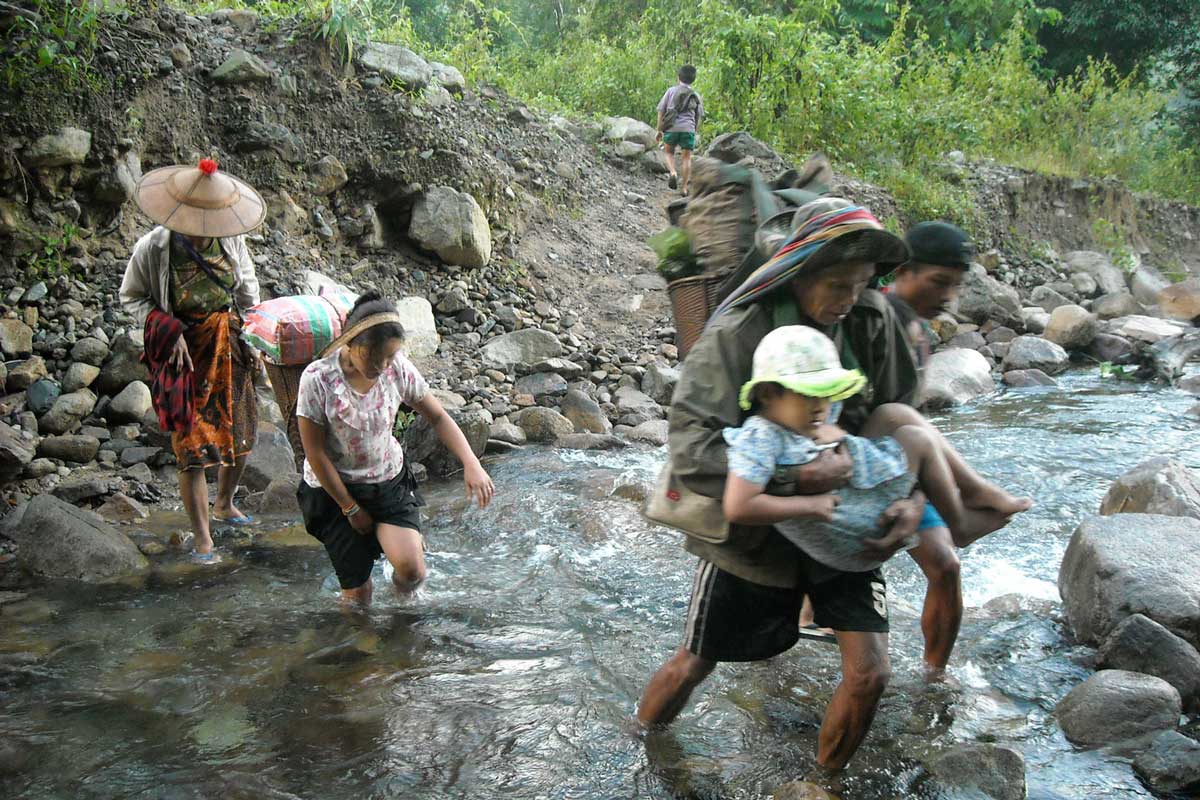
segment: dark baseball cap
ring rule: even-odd
[[[967,269],[974,254],[974,249],[967,234],[955,225],[939,221],[932,221],[918,224],[909,229],[905,236],[905,241],[910,251],[910,263],[918,263],[957,268]]]

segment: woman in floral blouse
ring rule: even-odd
[[[300,381],[297,404],[300,433],[305,453],[304,476],[298,495],[307,531],[324,544],[336,572],[345,600],[366,605],[371,599],[370,575],[375,561],[384,554],[393,568],[393,582],[398,592],[409,593],[418,587],[426,576],[419,507],[424,504],[393,429],[401,404],[411,407],[427,421],[445,445],[464,465],[467,494],[485,508],[494,494],[493,484],[456,424],[428,389],[425,379],[400,351],[405,335],[394,305],[373,292],[359,298],[345,322],[347,344],[308,366]]]

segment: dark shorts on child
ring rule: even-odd
[[[355,530],[334,499],[321,487],[312,488],[302,480],[297,495],[308,533],[323,543],[333,565],[342,589],[353,589],[364,585],[369,578],[375,562],[384,552],[375,533],[362,534]],[[421,517],[419,509],[424,503],[417,489],[415,479],[406,464],[401,473],[389,481],[375,484],[346,484],[347,490],[358,504],[379,524],[386,524],[421,531]]]
[[[696,132],[675,131],[664,133],[663,140],[664,143],[683,150],[691,151],[695,149]]]
[[[770,658],[790,649],[799,639],[799,618],[805,594],[812,600],[815,624],[837,631],[886,633],[889,629],[886,600],[886,585],[881,569],[856,573],[823,570],[823,580],[794,588],[780,588],[753,583],[722,570],[707,561],[699,560],[685,628],[684,646],[691,653],[709,661],[755,661]]]

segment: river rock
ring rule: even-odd
[[[832,794],[816,784],[803,781],[792,781],[776,789],[772,796],[772,800],[839,800],[838,796]]]
[[[62,392],[58,384],[48,379],[41,379],[33,383],[26,392],[26,403],[29,410],[34,414],[40,416],[49,411]]]
[[[448,187],[436,186],[428,189],[414,205],[408,235],[425,249],[435,252],[445,263],[474,268],[485,267],[491,258],[492,239],[486,216],[472,195]]]
[[[1136,756],[1133,762],[1134,771],[1151,790],[1161,795],[1174,795],[1183,794],[1193,796],[1200,791],[1200,743],[1176,731],[1165,731],[1158,734],[1152,739],[1148,748]]]
[[[1011,388],[1027,388],[1047,386],[1058,386],[1057,381],[1039,369],[1029,369],[1025,370],[1013,370],[1002,373],[1002,381]]]
[[[1087,350],[1089,355],[1101,362],[1109,362],[1115,364],[1122,364],[1129,363],[1135,358],[1136,350],[1133,344],[1126,338],[1106,333],[1098,333]]]
[[[18,319],[0,319],[0,349],[7,358],[26,358],[32,354],[33,332],[31,328]]]
[[[575,426],[569,419],[553,409],[534,406],[517,412],[511,416],[512,421],[522,429],[530,442],[552,442],[561,437],[567,436],[575,431]]]
[[[960,744],[935,757],[930,764],[930,770],[940,783],[952,790],[978,792],[993,800],[1025,800],[1027,793],[1024,757],[1014,748],[990,744]]]
[[[1133,274],[1130,279],[1130,289],[1135,299],[1141,304],[1147,306],[1157,305],[1159,301],[1159,292],[1171,285],[1171,282],[1154,269],[1146,265],[1141,265]]]
[[[96,379],[100,372],[98,367],[83,363],[74,363],[67,370],[62,383],[62,390],[67,393],[73,392],[89,387]]]
[[[621,449],[626,446],[625,441],[614,435],[610,434],[582,433],[572,433],[561,437],[555,441],[555,446],[561,449],[576,450],[606,450]]]
[[[153,402],[149,387],[141,381],[135,381],[124,388],[109,404],[106,417],[109,422],[118,424],[125,423],[139,423],[149,414],[153,411]]]
[[[18,431],[6,423],[0,421],[0,483],[4,483],[13,479],[19,475],[25,467],[34,460],[35,450],[32,440],[26,438]]]
[[[757,160],[773,160],[778,159],[778,155],[766,144],[744,131],[737,131],[721,134],[714,138],[705,151],[705,155],[729,163],[736,163],[745,158],[749,158]]]
[[[96,406],[97,396],[89,389],[81,389],[75,392],[61,395],[48,412],[39,419],[39,431],[44,434],[56,435],[68,433],[77,427],[82,419],[92,413]]]
[[[1102,500],[1100,508],[1100,515],[1131,513],[1189,517],[1200,520],[1200,477],[1180,462],[1165,456],[1158,456],[1143,462],[1115,480]]]
[[[1124,274],[1120,269],[1113,265],[1111,259],[1105,254],[1092,251],[1074,251],[1066,254],[1064,258],[1066,266],[1070,273],[1086,273],[1095,279],[1099,291],[1103,294],[1107,294],[1120,291],[1126,288],[1126,279]]]
[[[246,460],[246,466],[242,481],[251,491],[264,491],[274,479],[296,473],[295,455],[284,431],[265,421],[259,421],[254,447]]]
[[[1092,310],[1100,320],[1107,320],[1142,313],[1143,309],[1130,292],[1123,290],[1122,291],[1105,295],[1093,301]]]
[[[428,62],[433,72],[433,79],[444,89],[453,95],[460,95],[466,90],[466,80],[460,70],[453,66],[437,62]]]
[[[582,433],[608,434],[612,428],[611,423],[603,412],[598,403],[583,392],[577,389],[569,389],[560,405],[560,410],[563,415],[572,422],[575,431]]]
[[[973,265],[965,274],[958,302],[958,313],[979,324],[993,319],[1007,325],[1020,319],[1021,306],[1019,296],[1015,289],[987,275],[983,268],[977,265]]]
[[[1076,350],[1086,348],[1094,338],[1098,330],[1098,321],[1095,315],[1078,305],[1065,305],[1054,309],[1051,313],[1050,319],[1044,331],[1044,338],[1059,345],[1065,349]]]
[[[295,515],[300,513],[297,494],[302,478],[297,472],[277,477],[264,490],[263,497],[259,505],[259,512],[265,514],[284,514]]]
[[[143,348],[127,334],[123,334],[113,341],[108,358],[101,368],[101,372],[92,386],[100,395],[115,396],[131,383],[138,381],[148,384],[151,379],[147,368],[141,360]]]
[[[1066,370],[1069,363],[1069,358],[1065,350],[1057,344],[1034,336],[1025,335],[1016,338],[1011,342],[1002,364],[1002,371],[1039,369],[1050,375],[1058,374]]]
[[[1179,691],[1161,678],[1120,670],[1101,670],[1072,690],[1057,704],[1055,713],[1067,738],[1075,744],[1096,745],[1115,743],[1158,731],[1176,729],[1181,712]]]
[[[520,446],[526,444],[528,440],[524,431],[505,417],[493,422],[490,428],[489,439],[516,446]]]
[[[1039,307],[1050,314],[1056,309],[1063,306],[1071,305],[1072,301],[1057,291],[1047,286],[1037,286],[1032,291],[1030,297],[1030,302],[1034,305]]]
[[[641,121],[627,117],[611,117],[604,120],[605,136],[608,140],[616,142],[635,142],[641,144],[645,151],[656,146],[655,131],[652,127]]]
[[[949,349],[965,349],[975,351],[979,350],[988,344],[985,337],[977,331],[966,331],[957,334],[946,343]]]
[[[642,392],[629,386],[619,388],[614,394],[613,399],[620,416],[621,424],[634,427],[650,420],[661,419],[664,415],[663,411],[654,400]]]
[[[924,370],[921,392],[922,407],[937,408],[962,404],[995,390],[995,384],[991,374],[991,365],[984,356],[972,349],[950,349],[933,353]]]
[[[1184,517],[1128,513],[1088,518],[1073,532],[1058,574],[1058,585],[1069,624],[1082,643],[1099,644],[1126,618],[1135,613],[1142,613],[1196,646],[1200,644],[1200,521]]]
[[[106,520],[113,523],[126,523],[142,521],[150,517],[149,511],[140,502],[118,491],[108,498],[104,504],[97,509],[97,513]]]
[[[23,569],[35,575],[56,578],[69,578],[92,582],[112,579],[145,571],[149,564],[130,539],[119,531],[98,519],[95,514],[79,509],[48,494],[40,494],[30,500],[18,523],[8,527],[7,535],[19,544],[19,561]]]
[[[627,434],[629,439],[646,443],[657,446],[663,446],[667,444],[669,427],[667,420],[651,420],[640,424]]]
[[[514,391],[519,394],[529,394],[539,401],[546,399],[556,399],[566,394],[568,387],[566,380],[556,373],[542,372],[536,372],[518,379],[514,387]]]
[[[25,158],[33,167],[58,167],[84,163],[90,151],[92,143],[92,136],[90,132],[72,127],[64,127],[54,134],[41,137],[26,151]]]
[[[139,446],[134,445],[123,447],[119,452],[120,465],[125,468],[131,468],[135,466],[156,463],[163,451],[163,447],[153,446]]]
[[[497,337],[487,342],[481,349],[482,358],[485,365],[504,371],[520,370],[523,365],[532,365],[547,359],[562,356],[562,345],[556,336],[548,331],[534,328],[527,328]]]
[[[342,163],[334,155],[327,155],[310,166],[309,171],[312,192],[317,195],[329,195],[345,186],[348,181],[348,176]]]
[[[1021,309],[1020,315],[1020,324],[1028,334],[1039,334],[1043,332],[1049,321],[1049,313],[1038,307],[1026,307]]]
[[[1152,675],[1168,682],[1179,692],[1184,709],[1190,713],[1200,709],[1200,651],[1153,620],[1141,614],[1134,614],[1123,621],[1105,641],[1100,649],[1098,666],[1108,669],[1116,669]]]
[[[574,380],[581,377],[585,371],[585,368],[574,362],[561,358],[551,358],[533,365],[532,372],[551,372],[559,374],[568,381]]]
[[[1095,279],[1090,274],[1082,272],[1071,274],[1068,282],[1073,291],[1083,298],[1093,298],[1098,290],[1098,285]]]
[[[413,460],[424,465],[431,475],[443,477],[462,469],[460,463],[441,442],[432,428],[419,414],[405,432],[403,438],[405,454]],[[489,413],[480,409],[448,409],[447,413],[458,425],[475,455],[482,455],[485,451],[493,419]]]
[[[252,82],[260,82],[272,80],[273,71],[258,57],[244,50],[234,50],[226,60],[211,73],[211,78],[216,82],[226,84],[240,84]]]
[[[411,296],[401,299],[396,305],[405,333],[404,350],[408,357],[416,362],[434,356],[439,346],[440,341],[432,306],[424,297]]]
[[[1184,329],[1181,325],[1164,320],[1142,315],[1133,315],[1113,321],[1112,326],[1109,332],[1126,338],[1152,344],[1165,339],[1180,335]]]
[[[680,370],[653,361],[647,366],[642,378],[641,386],[642,392],[661,405],[669,405],[680,376]]]
[[[1185,321],[1193,321],[1200,316],[1200,279],[1190,278],[1179,283],[1165,287],[1158,293],[1157,304],[1164,315],[1173,319]]]
[[[6,387],[9,392],[24,392],[37,380],[48,378],[49,374],[44,360],[39,356],[32,356],[8,371],[6,381]]]
[[[357,58],[364,68],[375,70],[396,81],[410,92],[424,89],[432,80],[434,72],[430,64],[410,49],[399,45],[374,42],[369,42],[358,50]]]

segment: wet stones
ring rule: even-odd
[[[922,407],[937,408],[962,404],[995,390],[995,384],[991,374],[991,365],[984,356],[972,349],[948,349],[933,354],[926,366],[923,374],[922,397]]]
[[[1025,370],[1014,370],[1003,373],[1002,379],[1006,385],[1012,388],[1025,388],[1058,386],[1057,381],[1039,369],[1029,369]]]
[[[129,538],[91,513],[77,508],[48,494],[41,494],[30,500],[18,524],[10,525],[6,534],[19,544],[19,564],[28,572],[44,577],[71,578],[86,581],[103,581],[141,572],[148,568],[148,562]]]
[[[1100,515],[1107,515],[1128,513],[1155,514],[1200,519],[1200,478],[1179,461],[1165,457],[1155,457],[1140,464],[1115,480],[1101,502]]]
[[[1176,731],[1165,731],[1155,736],[1147,749],[1135,757],[1133,764],[1134,771],[1149,788],[1158,794],[1193,793],[1200,790],[1200,743]]]
[[[994,800],[1024,800],[1027,794],[1025,762],[1023,756],[1014,748],[988,744],[963,744],[956,746],[934,758],[930,764],[930,770],[940,783],[951,789],[958,790],[974,791]]]
[[[596,401],[583,392],[577,389],[569,389],[560,404],[560,412],[572,423],[575,431],[602,434],[608,434],[612,428],[611,423]]]
[[[1200,654],[1195,647],[1144,615],[1134,614],[1121,623],[1106,640],[1100,650],[1099,666],[1109,669],[1116,669],[1152,675],[1168,682],[1179,692],[1184,709],[1190,712],[1200,709]]]
[[[1016,338],[1009,343],[1009,349],[1002,362],[1003,371],[1018,370],[1039,369],[1050,375],[1058,374],[1066,370],[1069,363],[1069,357],[1063,348],[1057,344],[1034,336],[1025,335]]]
[[[418,416],[405,432],[403,438],[405,451],[408,457],[426,467],[431,475],[444,476],[451,474],[460,468],[459,462],[441,442],[436,433],[423,417]],[[482,455],[486,448],[493,420],[489,413],[480,409],[452,408],[446,411],[460,428],[475,455]]]
[[[535,406],[520,410],[511,416],[512,421],[524,431],[529,442],[548,443],[575,432],[575,426],[571,421],[557,411],[549,408]]]
[[[295,455],[285,433],[268,422],[260,421],[254,446],[246,461],[246,467],[243,477],[243,482],[251,491],[265,491],[276,478],[296,473]]]
[[[1056,706],[1055,713],[1067,738],[1076,744],[1097,745],[1119,742],[1157,731],[1176,729],[1181,712],[1181,701],[1178,691],[1167,682],[1157,677],[1119,670],[1102,670],[1070,691]]]

